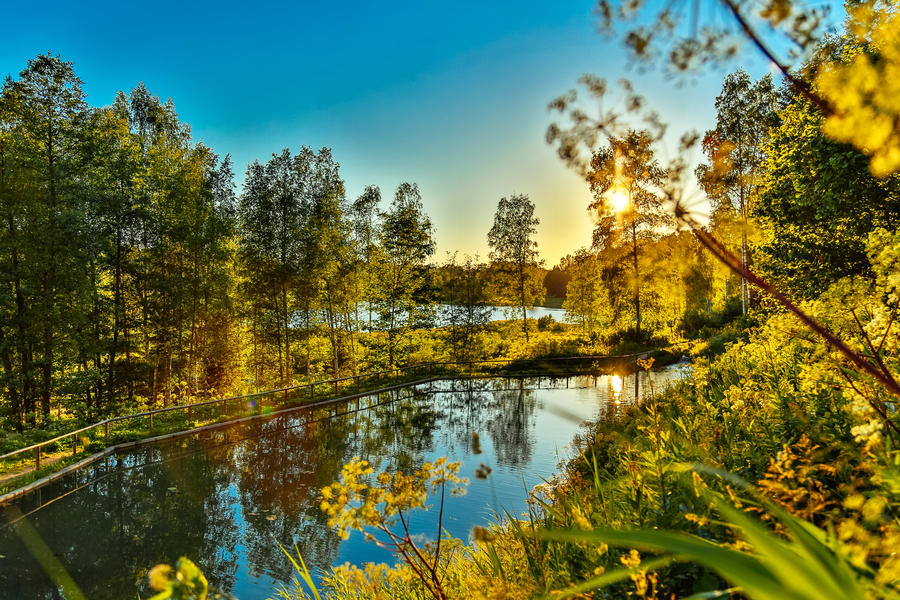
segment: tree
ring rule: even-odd
[[[80,173],[82,130],[87,113],[81,81],[75,75],[71,64],[49,54],[30,60],[16,81],[7,80],[3,88],[3,157],[2,210],[5,223],[2,272],[8,276],[2,337],[9,341],[3,361],[8,368],[6,385],[18,388],[9,391],[21,424],[22,410],[35,423],[35,414],[39,407],[44,423],[48,420],[61,366],[65,364],[73,323],[77,323],[87,308],[82,226],[85,210]]]
[[[376,326],[387,334],[388,364],[393,368],[398,353],[406,354],[401,345],[403,338],[415,327],[431,324],[429,270],[426,263],[434,252],[433,228],[430,220],[424,212],[420,193],[417,184],[402,183],[397,189],[389,210],[380,215],[381,221],[379,235],[382,251],[378,257],[375,297]]]
[[[307,220],[304,231],[305,241],[303,271],[300,280],[306,284],[314,282],[311,299],[324,318],[332,356],[332,371],[335,376],[339,373],[344,352],[344,331],[349,328],[344,318],[355,312],[352,280],[353,271],[352,222],[346,217],[347,210],[344,183],[338,172],[339,167],[328,148],[323,148],[316,154],[311,149],[304,147],[301,152],[307,165],[304,176],[306,184],[303,201],[306,205]]]
[[[494,223],[488,234],[488,244],[491,249],[490,259],[504,276],[505,284],[501,283],[501,298],[506,301],[514,300],[521,309],[523,331],[528,341],[527,313],[526,309],[543,297],[543,278],[541,273],[537,270],[541,263],[538,259],[537,243],[534,239],[540,220],[534,216],[534,206],[527,196],[521,193],[500,199],[494,218]]]
[[[366,187],[364,191],[353,203],[349,210],[352,227],[352,236],[357,265],[354,281],[355,285],[355,310],[356,328],[360,329],[359,308],[362,303],[366,301],[367,325],[371,330],[373,313],[372,302],[372,291],[376,283],[375,270],[376,257],[379,251],[378,238],[378,206],[381,201],[381,192],[379,187],[371,185]]]
[[[596,253],[586,248],[580,248],[575,254],[564,259],[565,271],[570,275],[566,297],[563,307],[571,318],[575,318],[580,325],[583,332],[590,334],[596,333],[601,325],[610,320],[611,316],[611,307],[607,287],[602,283],[603,267]]]
[[[805,100],[794,97],[780,113],[782,124],[773,130],[765,146],[767,157],[763,163],[761,194],[752,214],[760,222],[761,234],[758,250],[760,272],[797,297],[810,298],[817,296],[838,279],[851,275],[871,276],[866,249],[867,235],[876,228],[895,229],[900,225],[900,175],[878,179],[867,170],[868,158],[854,147],[828,139],[821,131],[823,116]]]
[[[760,189],[760,168],[764,158],[763,145],[770,128],[776,126],[778,119],[776,111],[777,94],[771,75],[766,75],[754,83],[746,72],[741,69],[725,77],[721,92],[716,99],[717,120],[716,129],[706,132],[703,149],[713,165],[700,165],[697,169],[698,180],[712,203],[712,214],[717,225],[736,218],[740,234],[740,256],[743,264],[751,265],[748,242],[748,219]],[[742,312],[746,313],[750,290],[745,278],[741,278],[741,292]]]
[[[85,248],[88,255],[88,271],[91,284],[91,305],[82,334],[75,341],[77,348],[77,362],[82,365],[79,389],[70,391],[84,397],[88,415],[96,408],[110,414],[124,385],[131,397],[133,385],[127,385],[133,374],[130,368],[129,330],[133,324],[128,311],[129,276],[134,258],[134,233],[139,224],[142,210],[146,208],[139,191],[143,168],[139,146],[129,127],[127,103],[121,93],[114,106],[92,111],[85,137],[86,168],[84,175],[87,185],[86,196],[90,202],[87,217],[88,233]],[[119,355],[124,353],[127,357],[123,365]]]
[[[305,216],[297,194],[293,160],[288,149],[284,149],[281,154],[274,155],[265,166],[255,161],[248,166],[244,188],[239,201],[240,239],[239,251],[245,276],[244,292],[248,297],[257,345],[256,364],[257,380],[263,379],[266,362],[262,358],[261,349],[270,343],[276,346],[278,379],[281,385],[288,385],[293,373],[293,363],[290,342],[290,325],[294,308],[292,292],[299,274]]]
[[[221,196],[222,179],[231,175],[227,165],[224,172],[218,158],[208,147],[191,139],[189,126],[179,121],[173,101],[161,102],[139,85],[130,98],[133,128],[140,141],[146,185],[143,190],[146,213],[139,233],[138,274],[144,355],[149,373],[147,396],[151,404],[161,399],[165,406],[175,397],[207,390],[201,373],[207,369],[200,361],[202,340],[214,320],[221,325],[221,311],[229,302],[225,274],[230,255],[228,240],[232,232],[228,206],[232,201]]]
[[[597,224],[594,231],[593,244],[596,250],[628,243],[631,253],[634,320],[637,337],[641,338],[641,296],[644,277],[640,264],[641,247],[649,240],[658,238],[663,228],[672,225],[673,220],[656,191],[662,183],[664,173],[654,156],[651,137],[648,132],[631,130],[621,137],[609,137],[609,144],[599,148],[592,157],[587,178],[595,200],[590,206],[597,216]]]
[[[546,274],[543,283],[547,296],[562,299],[566,299],[567,290],[567,286],[571,276],[566,270],[560,267],[560,265],[556,265]]]

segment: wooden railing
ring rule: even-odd
[[[178,405],[110,418],[26,447],[0,455],[0,463],[27,453],[34,453],[34,471],[41,470],[42,450],[48,446],[66,447],[70,439],[72,456],[77,455],[79,437],[83,437],[102,428],[104,437],[108,444],[111,429],[120,422],[146,419],[149,435],[154,434],[154,416],[176,413],[185,415],[189,425],[179,430],[190,430],[195,415],[206,409],[220,407],[213,418],[208,418],[210,422],[232,416],[240,417],[254,411],[258,414],[264,413],[267,398],[270,410],[289,406],[293,403],[304,404],[314,402],[317,398],[317,388],[325,392],[325,398],[337,397],[342,388],[354,395],[377,393],[380,388],[363,390],[362,386],[391,379],[394,384],[405,376],[428,377],[444,376],[467,377],[502,374],[509,376],[520,376],[530,374],[534,371],[512,373],[508,371],[513,365],[539,367],[543,375],[556,375],[573,374],[568,371],[552,370],[549,363],[571,363],[575,361],[585,363],[592,367],[597,366],[598,361],[631,361],[640,354],[613,356],[585,356],[557,357],[516,361],[508,360],[462,361],[434,362],[403,366],[371,373],[359,374],[249,394],[209,400],[190,404]],[[229,412],[229,405],[238,408],[236,416]],[[32,471],[23,471],[20,477]],[[583,368],[575,372],[585,372]],[[247,412],[248,404],[252,410]]]

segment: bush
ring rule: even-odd
[[[639,333],[635,327],[631,327],[627,329],[616,331],[609,335],[606,340],[606,344],[613,349],[613,354],[631,354],[659,347],[669,346],[669,340],[664,336],[652,330],[648,330],[642,329]]]
[[[553,325],[554,321],[552,315],[546,315],[537,319],[537,327],[539,331],[545,331],[549,329]]]
[[[695,308],[685,312],[678,326],[679,332],[686,337],[693,339],[700,338],[709,339],[712,330],[716,330],[740,317],[742,312],[740,298],[732,298],[726,302],[725,307],[720,311],[706,310],[702,308]]]

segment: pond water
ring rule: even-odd
[[[473,525],[486,524],[495,512],[518,514],[526,508],[527,490],[554,474],[561,460],[571,456],[567,447],[588,420],[600,419],[662,388],[682,372],[678,366],[638,375],[558,378],[507,378],[434,382],[313,411],[298,411],[136,447],[35,490],[5,509],[0,530],[0,600],[55,599],[61,597],[48,575],[26,547],[45,543],[88,599],[97,600],[150,597],[145,571],[155,564],[187,556],[199,564],[214,586],[243,600],[264,599],[274,595],[274,587],[293,578],[292,567],[278,546],[297,544],[310,569],[348,562],[392,561],[392,557],[355,533],[345,542],[329,529],[319,507],[319,489],[337,479],[342,465],[357,455],[370,461],[377,471],[413,469],[441,455],[462,463],[461,474],[471,480],[465,496],[448,496],[443,523],[451,535],[467,540]],[[438,511],[413,513],[412,530],[434,538]],[[486,480],[474,478],[475,469],[484,464],[493,470]],[[473,432],[479,434],[480,454],[473,447]]]

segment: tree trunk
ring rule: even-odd
[[[747,264],[747,236],[746,232],[747,224],[744,184],[740,184],[740,199],[741,231],[741,252],[740,254],[742,266],[746,268]],[[746,315],[748,299],[747,297],[748,291],[748,282],[742,274],[741,279],[741,289],[742,315]]]
[[[641,324],[640,287],[640,283],[638,261],[638,250],[636,238],[636,223],[632,221],[633,263],[635,281],[634,286],[634,302],[636,318],[636,335],[639,342],[641,335]]]
[[[115,367],[118,348],[118,340],[120,332],[121,322],[120,314],[122,313],[122,270],[121,266],[122,256],[122,247],[121,230],[118,229],[116,235],[116,244],[113,305],[113,329],[108,361],[108,378],[107,389],[109,406],[111,407],[114,401],[113,397],[115,386]]]
[[[285,372],[282,384],[283,387],[288,387],[292,378],[292,366],[289,331],[290,323],[290,314],[289,312],[287,286],[282,285],[282,298],[284,309],[284,325],[285,355]]]
[[[519,280],[520,302],[522,311],[523,327],[523,331],[525,335],[526,343],[529,341],[529,337],[527,325],[527,316],[525,294],[525,274],[523,265],[520,264],[518,269],[519,273]]]
[[[47,171],[49,192],[47,250],[48,263],[44,278],[44,315],[42,341],[43,347],[41,393],[42,411],[45,425],[49,419],[52,388],[52,381],[54,354],[53,336],[55,327],[55,314],[56,269],[55,242],[57,238],[55,213],[57,205],[57,195],[55,175],[54,136],[51,98],[51,103],[48,108],[47,147]]]

